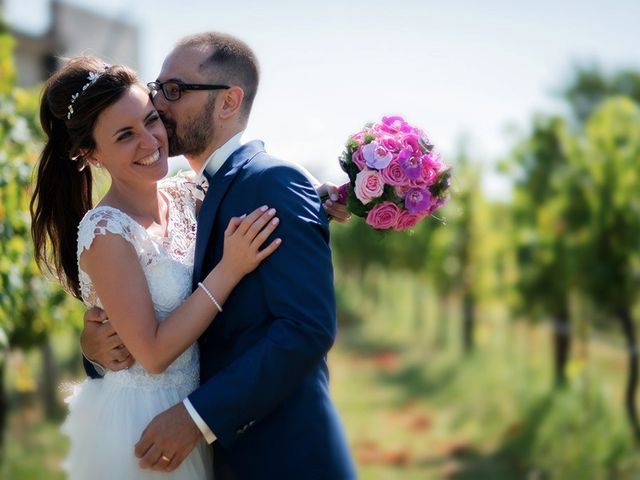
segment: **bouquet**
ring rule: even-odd
[[[407,123],[401,116],[382,117],[382,122],[366,124],[363,129],[350,137],[340,158],[341,168],[348,174],[350,182],[340,187],[338,201],[347,205],[347,209],[355,215],[365,218],[366,223],[375,229],[402,231],[414,227],[418,221],[430,216],[447,202],[450,176],[450,169],[444,165],[423,131]]]

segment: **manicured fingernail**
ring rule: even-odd
[[[272,215],[275,214],[276,210],[273,208],[271,209],[270,209],[268,213],[270,214],[268,215]]]
[[[240,219],[244,219],[246,216],[246,214],[243,214],[240,218]]]
[[[275,224],[279,223],[279,219],[277,217],[275,218],[270,222],[275,225]]]
[[[338,195],[334,193],[333,192],[330,196],[330,199],[334,201],[337,201],[338,199]]]
[[[329,200],[328,199],[325,203],[326,208],[327,207],[330,207],[334,204]]]
[[[275,241],[276,244],[279,244],[283,241],[279,238],[277,238]]]
[[[263,206],[259,209],[263,212],[267,211],[268,207],[268,206],[265,205]]]

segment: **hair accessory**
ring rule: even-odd
[[[95,72],[90,72],[87,77],[88,81],[82,88],[82,90],[72,95],[68,107],[67,119],[70,119],[74,113],[73,105],[79,96],[88,88],[99,79],[102,74],[106,72],[106,70],[112,65],[104,64],[102,70]]]

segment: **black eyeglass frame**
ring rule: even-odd
[[[149,82],[147,85],[151,92],[152,97],[156,95],[158,91],[162,91],[164,98],[168,101],[176,101],[180,99],[183,92],[191,90],[219,90],[232,88],[230,86],[218,84],[197,84],[185,83],[174,81],[167,81],[165,82]],[[167,85],[177,86],[178,90],[177,98],[171,98],[167,90]]]

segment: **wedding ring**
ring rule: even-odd
[[[167,462],[169,462],[172,460],[163,454],[162,456],[161,454],[161,459]]]

